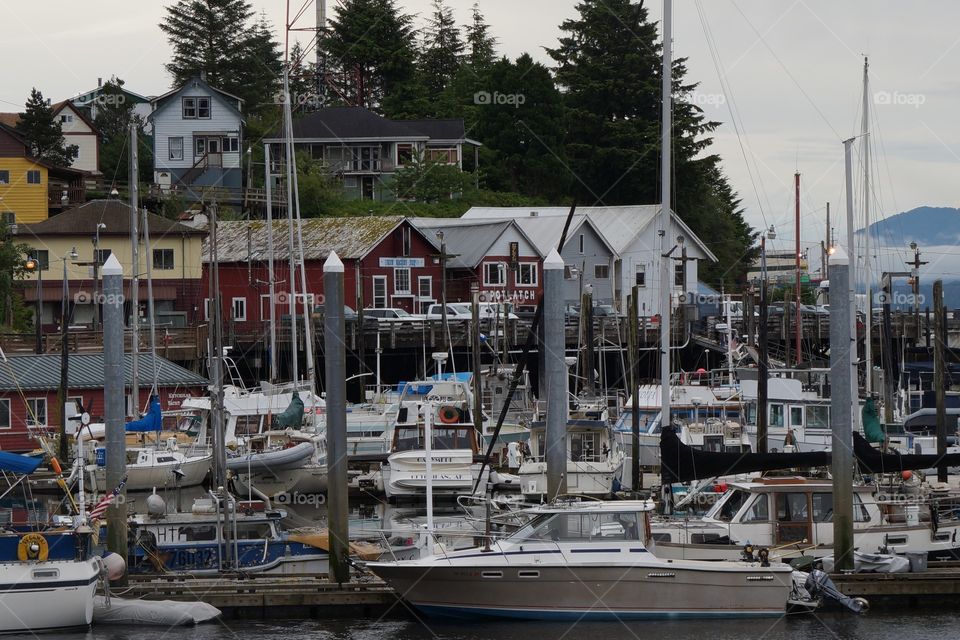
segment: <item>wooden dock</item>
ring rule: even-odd
[[[225,618],[267,619],[272,618],[304,618],[384,615],[399,602],[393,590],[378,578],[359,575],[347,584],[330,583],[325,575],[310,575],[196,577],[177,575],[153,577],[130,577],[129,590],[115,590],[120,597],[154,600],[202,601],[221,609]]]
[[[879,605],[902,607],[948,603],[955,606],[960,592],[960,567],[951,566],[942,568],[938,567],[921,572],[889,574],[868,573],[854,574],[832,574],[831,578],[842,592],[849,596],[866,598],[873,609]]]

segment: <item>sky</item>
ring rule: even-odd
[[[712,149],[722,157],[724,170],[742,199],[748,223],[759,229],[775,225],[777,238],[767,245],[778,251],[791,248],[794,241],[794,172],[801,173],[801,247],[810,248],[812,268],[819,264],[819,242],[825,238],[825,204],[830,203],[837,239],[846,240],[843,140],[860,134],[863,96],[863,55],[870,59],[871,220],[923,205],[960,206],[955,182],[960,164],[960,128],[955,125],[960,108],[960,80],[955,72],[960,54],[960,3],[943,0],[912,2],[882,0],[674,0],[673,55],[687,57],[688,79],[701,83],[693,97],[709,118],[720,122]],[[56,101],[95,87],[98,77],[120,76],[131,90],[150,96],[167,91],[171,80],[162,68],[171,50],[157,25],[168,3],[152,0],[42,0],[0,0],[4,20],[0,30],[0,58],[7,61],[0,86],[0,111],[18,111],[34,85]],[[576,15],[576,0],[483,0],[480,6],[498,41],[499,54],[514,58],[526,51],[546,64],[551,63],[543,48],[555,46],[562,21]],[[856,228],[864,226],[862,148],[858,139],[853,149]],[[283,40],[285,0],[253,0],[256,11],[264,11]],[[397,0],[404,11],[422,17],[428,12],[431,0]],[[460,23],[466,23],[474,0],[447,0]],[[309,7],[297,26],[313,27],[312,0],[291,0],[295,12],[305,1]],[[891,263],[907,257],[909,236],[900,247],[884,251]],[[653,20],[660,21],[662,1],[646,2]],[[951,249],[937,248],[945,260]]]

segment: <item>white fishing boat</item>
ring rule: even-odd
[[[200,485],[208,474],[212,461],[212,455],[208,447],[199,445],[179,446],[175,439],[171,439],[164,445],[133,448],[128,448],[126,470],[128,477],[126,485],[127,491],[141,491],[165,487],[188,487]],[[92,491],[109,491],[106,482],[105,456],[95,451],[96,463],[86,466]]]
[[[781,564],[764,565],[759,562],[706,562],[662,559],[648,552],[644,535],[651,503],[623,501],[554,504],[531,509],[532,520],[515,532],[484,547],[453,551],[437,548],[434,555],[413,560],[367,563],[367,567],[394,587],[405,600],[424,613],[460,617],[496,617],[555,620],[617,620],[647,618],[722,618],[784,615],[793,586],[791,567]]]
[[[727,483],[728,489],[704,516],[697,518],[675,518],[656,521],[652,524],[653,552],[661,558],[708,560],[737,559],[747,544],[771,549],[771,559],[786,560],[801,556],[823,557],[833,555],[833,496],[831,480],[796,477],[771,477]],[[960,560],[960,521],[953,516],[953,506],[944,500],[947,494],[933,495],[924,491],[912,476],[909,482],[855,485],[853,496],[853,521],[854,547],[865,553],[918,553],[933,559]]]

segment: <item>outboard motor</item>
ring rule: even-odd
[[[851,611],[858,614],[865,612],[870,606],[865,598],[852,598],[842,593],[836,586],[826,572],[818,569],[811,569],[806,580],[804,587],[811,596],[829,598]]]

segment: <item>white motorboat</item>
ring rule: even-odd
[[[673,518],[654,522],[652,526],[653,552],[660,557],[706,560],[731,559],[739,557],[745,544],[772,549],[771,558],[787,560],[803,555],[817,557],[833,555],[833,496],[831,480],[796,477],[770,477],[727,484],[728,489],[702,518]],[[935,495],[924,495],[918,482],[912,486],[878,485],[855,485],[853,496],[853,522],[854,546],[865,553],[922,553],[933,559],[960,560],[960,521],[950,515],[954,511]]]
[[[709,562],[660,559],[649,552],[644,540],[650,503],[632,501],[553,504],[532,509],[530,522],[507,537],[491,542],[489,549],[481,547],[446,552],[441,546],[434,555],[413,560],[367,563],[367,567],[392,585],[405,600],[425,613],[461,617],[497,617],[560,620],[663,618],[721,618],[783,615],[792,589],[792,568],[782,564],[764,565],[759,562]]]
[[[127,491],[139,491],[148,490],[158,487],[188,487],[200,485],[208,473],[212,463],[212,455],[208,447],[197,445],[179,446],[174,438],[164,445],[140,447],[126,449],[127,461],[126,472],[128,476],[126,487]],[[106,484],[105,456],[95,451],[97,458],[95,464],[86,465],[86,470],[91,482],[91,491],[110,491]]]

